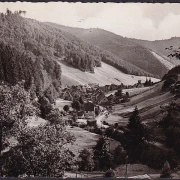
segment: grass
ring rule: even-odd
[[[95,146],[97,142],[100,137],[100,135],[93,133],[90,132],[82,129],[78,127],[73,127],[72,129],[69,125],[67,128],[67,131],[71,133],[71,134],[75,136],[76,140],[73,145],[68,145],[68,149],[69,147],[76,156],[78,156],[81,150],[86,149],[87,149],[92,152],[93,147]],[[120,143],[112,139],[110,141],[110,151],[112,152]]]
[[[148,166],[141,164],[128,164],[127,169],[127,176],[130,177],[138,175],[151,174],[156,174],[160,172],[158,171],[153,169],[148,167]],[[115,173],[117,177],[125,177],[126,167],[126,165],[122,165],[118,166],[115,170]]]
[[[154,177],[159,177],[160,172],[151,168],[148,167],[148,166],[141,164],[128,164],[127,169],[127,177],[131,177],[139,175],[149,174],[150,176],[152,175]],[[101,171],[95,171],[91,172],[77,172],[77,177],[80,178],[96,178],[100,177],[99,178],[103,177],[105,172]],[[118,177],[125,178],[126,166],[127,165],[120,165],[114,170],[115,174],[115,177]],[[65,173],[66,177],[76,178],[76,173],[74,172],[67,172]]]
[[[72,85],[82,85],[91,83],[95,83],[103,86],[106,85],[115,84],[119,85],[122,83],[125,85],[132,85],[138,82],[138,80],[141,80],[143,82],[145,82],[146,78],[145,76],[140,76],[130,75],[126,74],[107,64],[102,62],[102,67],[96,67],[95,69],[95,73],[93,74],[88,72],[84,72],[78,69],[68,66],[63,63],[59,61],[60,66],[61,64],[62,70],[62,85],[63,87],[67,85],[69,86]],[[150,79],[155,82],[159,81],[159,79],[153,78]]]
[[[71,106],[72,102],[70,101],[64,100],[59,98],[59,99],[56,100],[56,105],[54,106],[60,110],[60,111],[64,109],[62,108],[66,105],[68,105],[70,108],[71,111],[72,107]]]
[[[110,124],[118,123],[123,126],[126,125],[129,117],[133,111],[136,105],[138,108],[140,113],[141,119],[142,119],[146,121],[148,119],[152,119],[156,120],[155,117],[159,117],[160,113],[160,106],[164,104],[165,103],[169,102],[174,98],[172,94],[168,92],[166,93],[161,93],[161,91],[160,91],[162,83],[158,83],[148,90],[140,94],[138,94],[132,97],[130,102],[129,102],[122,104],[118,104],[113,107],[114,110],[112,114],[109,115],[109,116],[105,121]]]
[[[40,125],[45,124],[47,121],[39,117],[30,117],[32,118],[28,119],[28,124],[26,124],[30,127],[36,127]]]

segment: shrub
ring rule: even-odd
[[[68,112],[69,110],[69,106],[67,105],[66,104],[63,108],[64,111]]]
[[[110,169],[106,171],[104,175],[104,177],[111,178],[115,177],[115,174],[113,170],[111,169]]]

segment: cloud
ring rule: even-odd
[[[39,3],[33,3],[23,2],[10,3],[6,2],[4,3],[0,3],[0,11],[5,12],[7,8],[13,11],[19,10],[19,9],[28,11],[26,17],[39,20],[40,21],[47,22],[47,21],[73,27],[90,28],[101,28],[115,33],[123,36],[140,39],[146,39],[150,40],[161,39],[169,38],[173,36],[180,36],[180,32],[178,31],[180,28],[180,4],[155,4],[133,3],[75,3],[61,2]]]
[[[156,27],[157,29],[161,22],[162,21],[171,13],[173,13],[175,15],[179,15],[180,13],[180,5],[178,4],[171,4],[165,3],[167,4],[142,4],[141,7],[142,7],[143,17],[144,17],[148,18],[152,20],[155,27],[155,29]]]

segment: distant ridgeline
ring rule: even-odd
[[[101,67],[101,60],[111,65],[124,72],[124,73],[138,75],[153,76],[153,75],[139,68],[132,64],[120,59],[109,52],[101,49],[95,46],[89,44],[83,41],[69,33],[61,31],[60,29],[31,19],[26,19],[22,17],[17,13],[13,13],[9,11],[9,12],[5,14],[1,13],[0,22],[0,39],[5,42],[20,49],[23,53],[25,51],[30,52],[37,58],[47,55],[46,56],[56,59],[62,59],[74,67],[84,71],[94,72],[94,67]]]

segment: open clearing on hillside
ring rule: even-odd
[[[102,62],[102,67],[96,67],[95,69],[95,73],[84,72],[78,69],[71,67],[67,65],[62,61],[58,61],[61,66],[62,70],[62,85],[63,87],[73,85],[82,85],[91,83],[95,83],[100,85],[101,86],[113,84],[117,84],[118,85],[122,83],[125,85],[132,85],[138,82],[138,80],[141,80],[141,82],[145,82],[146,78],[145,76],[140,76],[130,75],[126,74],[107,64]],[[158,82],[159,80],[160,79],[152,78],[150,79],[154,82]]]
[[[161,82],[157,84],[153,86],[154,87],[146,91],[131,98],[131,101],[123,104],[118,104],[113,107],[114,110],[112,114],[110,114],[108,118],[107,118],[104,120],[110,124],[118,123],[123,126],[127,124],[128,120],[128,118],[136,106],[138,107],[140,114],[140,115],[143,119],[143,120],[148,118],[153,121],[153,117],[160,114],[160,106],[166,103],[171,101],[174,97],[170,92],[162,93],[161,90],[162,83]]]
[[[68,146],[76,156],[77,157],[80,151],[84,149],[88,149],[88,150],[92,151],[92,149],[96,144],[98,140],[100,137],[100,135],[84,130],[83,129],[78,127],[74,127],[68,126],[67,129],[67,131],[74,135],[76,139],[73,145],[68,145]],[[112,139],[110,139],[110,151],[113,151],[120,143]]]
[[[141,87],[143,88],[138,88],[124,89],[121,91],[124,93],[128,92],[130,97],[137,95],[148,90],[152,88],[153,87]],[[114,90],[114,91],[109,92],[104,96],[108,97],[109,95],[113,94],[118,90]]]
[[[170,70],[171,69],[176,65],[173,64],[163,57],[152,51],[151,53],[163,64],[164,64],[165,67]]]
[[[127,169],[127,176],[130,177],[138,175],[151,174],[156,174],[158,173],[159,175],[159,171],[153,169],[148,167],[148,166],[141,164],[128,164]],[[125,177],[126,167],[126,165],[121,165],[119,166],[115,169],[116,178],[117,177]]]

